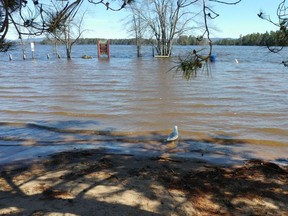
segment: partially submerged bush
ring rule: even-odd
[[[208,56],[199,54],[200,51],[193,50],[192,52],[188,54],[185,58],[179,57],[177,64],[174,68],[176,69],[176,73],[182,73],[183,78],[185,78],[187,80],[197,77],[199,73],[203,73],[203,72],[207,75],[211,74],[210,73],[210,69],[209,64],[210,58],[209,54]]]

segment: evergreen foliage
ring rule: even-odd
[[[214,43],[214,44],[219,45],[236,45],[255,46],[286,46],[288,45],[288,41],[285,35],[282,31],[278,31],[274,32],[275,31],[269,31],[271,32],[266,32],[262,34],[258,33],[254,33],[250,34],[240,37],[237,39],[222,39],[215,42]]]

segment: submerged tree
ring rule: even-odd
[[[132,34],[135,38],[135,41],[137,49],[137,57],[142,57],[142,51],[141,46],[142,48],[143,38],[145,33],[147,29],[147,27],[140,15],[140,13],[138,13],[138,9],[136,8],[136,4],[134,3],[128,8],[131,12],[131,16],[126,17],[125,22],[125,26],[128,30],[128,32]]]
[[[195,50],[191,51],[189,55],[184,58],[179,58],[179,61],[176,67],[176,71],[182,72],[184,78],[189,79],[195,77],[201,69],[207,71],[207,65],[212,55],[212,41],[210,37],[210,21],[220,16],[207,4],[212,2],[220,4],[235,5],[241,2],[241,0],[236,0],[232,1],[226,0],[221,1],[219,0],[176,0],[178,1],[170,0],[152,0],[148,1],[142,1],[137,3],[133,3],[133,8],[132,12],[141,18],[141,24],[148,28],[148,32],[153,35],[156,42],[156,51],[159,56],[170,56],[172,53],[173,44],[175,39],[184,33],[193,29],[192,22],[198,21],[199,17],[203,18],[200,25],[196,27],[197,29],[202,28],[202,33],[197,38],[198,44],[205,40],[209,45],[208,52],[205,53],[204,50],[199,51]],[[140,25],[136,28],[141,29]]]
[[[172,52],[173,44],[175,38],[179,36],[184,32],[190,29],[189,24],[194,19],[192,11],[189,7],[199,0],[189,1],[191,0],[152,0],[150,1],[142,1],[138,3],[133,3],[133,10],[131,10],[138,19],[141,20],[141,25],[147,27],[148,32],[153,35],[156,42],[156,46],[155,46],[157,54],[163,56],[170,56]],[[141,29],[143,27],[135,25],[137,29]]]
[[[59,40],[59,42],[65,45],[66,51],[66,55],[67,59],[71,59],[72,46],[76,43],[82,35],[84,31],[83,29],[82,31],[82,25],[84,18],[85,13],[81,14],[79,12],[72,17],[63,19],[58,27],[56,28],[52,31],[47,32],[47,36],[48,38],[52,37],[52,39],[56,44]],[[63,2],[59,4],[53,0],[53,4],[57,12],[58,10],[59,12],[59,8],[63,7]]]

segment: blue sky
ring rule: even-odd
[[[239,38],[240,34],[245,35],[251,33],[264,33],[271,30],[277,30],[276,26],[270,23],[261,19],[257,15],[260,10],[270,15],[271,18],[277,20],[276,12],[279,4],[283,0],[242,0],[238,5],[232,6],[225,5],[215,4],[215,9],[220,15],[215,21],[214,23],[217,27],[219,31],[214,32],[215,36],[222,37],[230,37]]]
[[[243,1],[236,5],[227,5],[215,3],[210,3],[211,7],[221,15],[209,25],[213,28],[212,37],[238,38],[240,34],[245,35],[251,33],[263,33],[271,30],[276,31],[277,27],[257,17],[260,10],[265,12],[271,15],[271,18],[276,18],[275,16],[278,5],[283,0],[241,0]],[[128,38],[134,36],[127,32],[123,19],[129,15],[126,9],[118,12],[107,11],[104,5],[93,5],[87,2],[82,5],[82,12],[86,10],[84,25],[85,33],[83,37],[94,38],[108,38],[112,39],[117,38]],[[9,34],[9,38],[14,38],[13,34]],[[197,35],[196,31],[191,33]],[[113,4],[117,4],[116,0]],[[232,2],[236,0],[229,0]]]

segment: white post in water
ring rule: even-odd
[[[34,42],[31,42],[30,46],[31,45],[32,59],[34,59],[34,55],[35,47]]]
[[[13,57],[12,59],[12,54],[9,54],[9,61],[12,61]]]

